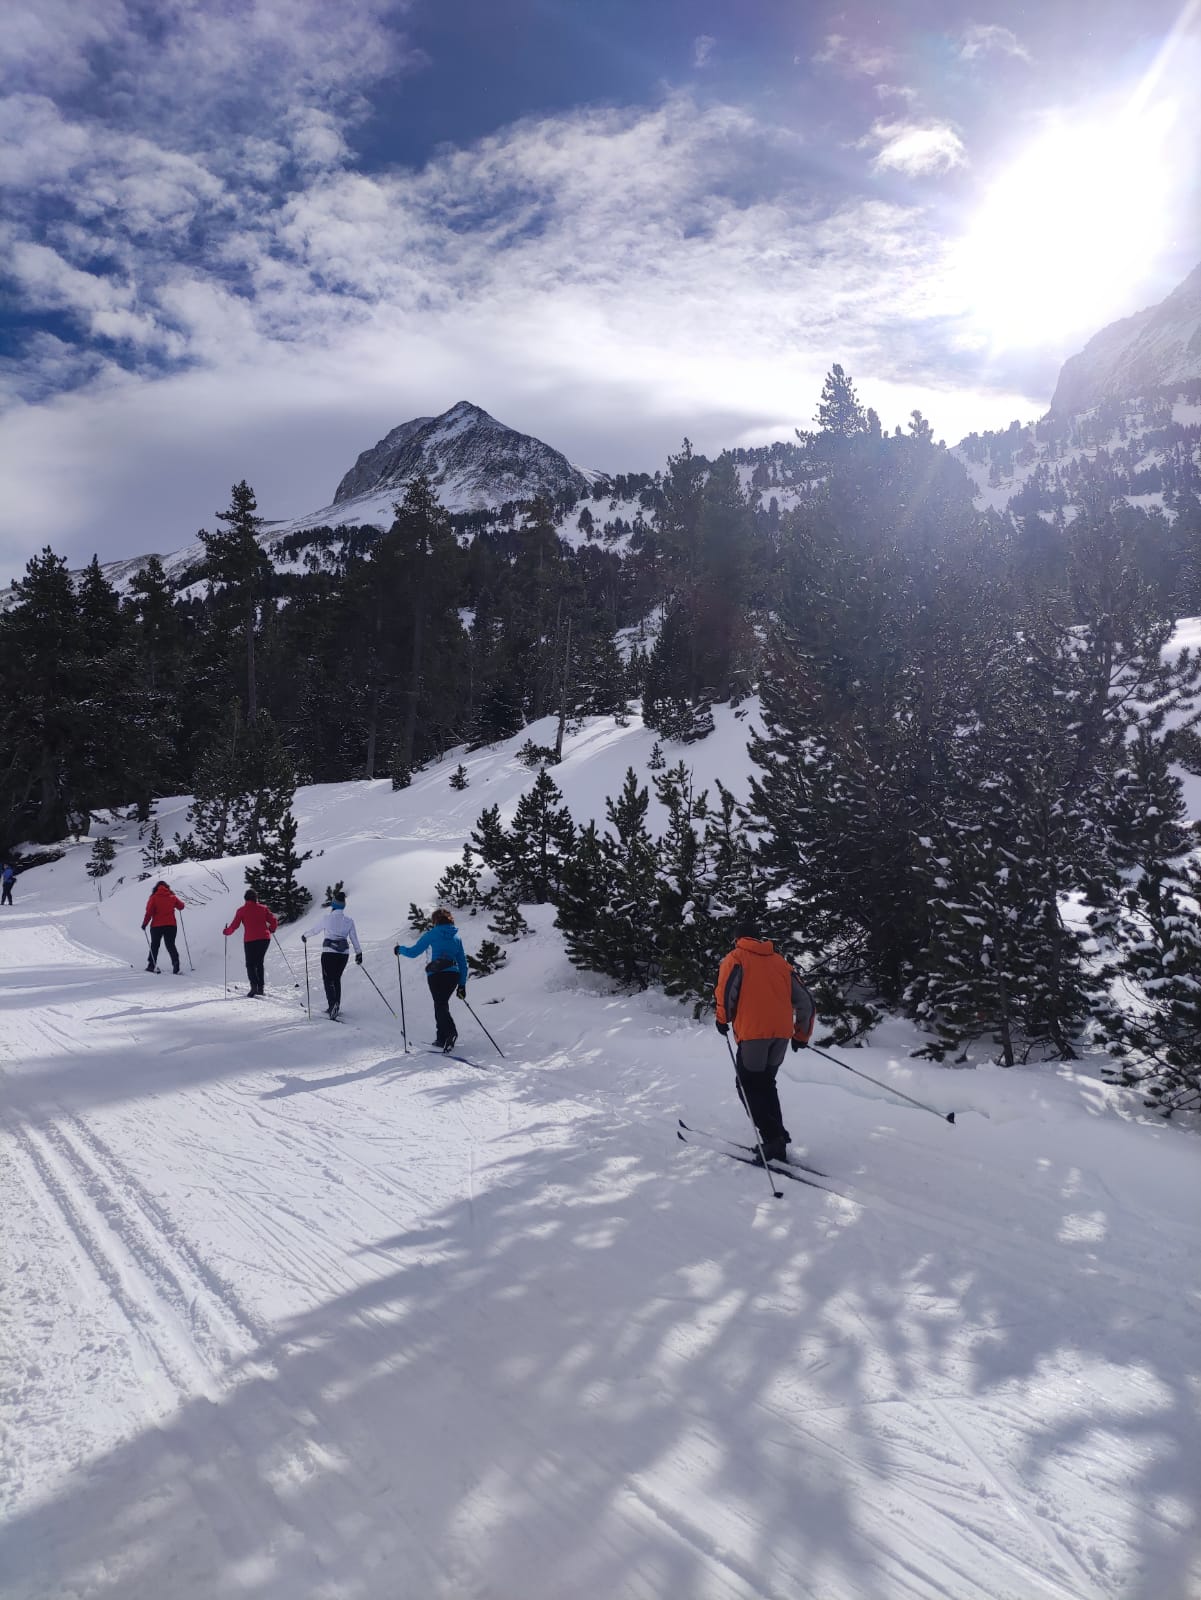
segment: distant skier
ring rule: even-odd
[[[6,904],[13,905],[13,887],[16,875],[15,871],[11,864],[5,863],[0,874],[0,905]]]
[[[186,910],[185,903],[172,892],[165,881],[161,880],[155,884],[147,903],[142,928],[150,927],[150,948],[147,970],[152,972],[157,970],[160,942],[165,945],[172,962],[172,970],[177,976],[180,971],[180,961],[176,946],[176,912]]]
[[[356,964],[361,966],[363,957],[354,922],[345,912],[345,899],[336,896],[331,899],[329,911],[312,927],[302,935],[302,943],[320,933],[323,937],[321,961],[322,975],[327,1002],[327,1014],[331,1020],[338,1020],[341,1000],[341,978],[349,959],[349,949],[353,944]]]
[[[449,999],[456,991],[459,998],[465,1000],[468,971],[466,956],[452,915],[449,911],[439,908],[432,913],[432,925],[412,947],[395,946],[394,954],[414,958],[427,951],[431,954],[425,969],[428,984],[434,1004],[437,1034],[436,1045],[448,1053],[457,1041],[457,1030],[449,1008]]]
[[[278,920],[269,908],[257,901],[254,891],[246,890],[244,902],[230,923],[223,931],[225,937],[230,937],[240,925],[244,930],[244,955],[249,984],[248,997],[261,997],[264,993],[264,964],[271,937],[279,925]]]
[[[757,1129],[765,1160],[784,1160],[791,1137],[783,1123],[775,1081],[790,1041],[794,1051],[805,1047],[811,1035],[815,1016],[814,1002],[785,958],[774,951],[773,943],[757,939],[757,924],[749,919],[741,925],[735,946],[722,961],[715,990],[717,1031],[726,1036],[732,1024],[738,1046],[735,1059],[737,1092]]]

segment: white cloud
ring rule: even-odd
[[[399,421],[466,397],[597,466],[654,468],[686,432],[710,449],[784,417],[807,418],[829,362],[843,359],[864,383],[930,385],[946,344],[917,349],[909,331],[946,313],[942,238],[919,207],[830,198],[803,166],[801,140],[738,109],[675,97],[648,111],[595,109],[518,123],[466,149],[446,149],[419,170],[355,172],[346,147],[363,83],[404,61],[383,23],[388,0],[363,0],[344,29],[329,27],[327,0],[233,0],[219,9],[196,0],[162,0],[170,24],[159,48],[132,34],[102,123],[53,100],[63,81],[78,85],[93,68],[92,50],[145,8],[102,0],[52,10],[65,27],[62,60],[53,68],[23,45],[21,87],[0,109],[0,252],[20,307],[69,315],[86,337],[74,346],[43,332],[0,368],[0,476],[0,563],[10,571],[46,540],[74,557],[180,546],[227,500],[229,483],[248,476],[268,517],[290,517],[324,504],[353,456]],[[950,127],[881,121],[874,130],[875,165],[924,175],[962,163],[964,149]],[[878,76],[887,60],[835,37],[828,60],[841,71]],[[23,40],[34,40],[32,0],[17,0]]]
[[[920,98],[919,91],[913,87],[891,83],[878,83],[874,86],[876,95],[880,100],[897,99],[908,105],[914,105]]]
[[[962,141],[952,127],[945,123],[908,123],[879,121],[874,125],[870,136],[864,143],[878,142],[881,146],[872,164],[876,171],[893,169],[915,177],[938,175],[967,164],[967,155]]]
[[[708,63],[717,40],[711,35],[701,34],[693,40],[693,66],[698,69],[705,67]]]
[[[973,60],[988,53],[996,52],[1027,61],[1031,60],[1030,53],[1013,32],[1006,27],[994,24],[972,24],[962,34],[959,41],[959,55],[966,60]]]
[[[875,45],[837,33],[832,33],[826,36],[822,49],[812,56],[813,63],[830,66],[848,76],[860,76],[877,77],[891,69],[896,63],[895,53],[887,47]]]

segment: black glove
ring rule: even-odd
[[[302,943],[307,943],[307,936],[302,934]]]
[[[794,1038],[791,1041],[791,1048],[794,1053],[807,1047],[807,1041],[805,1041]]]
[[[361,966],[363,961],[363,956],[361,952],[355,954],[355,964]]]
[[[457,997],[461,1000],[466,1001],[466,989],[464,985],[459,985],[456,991]]]
[[[394,948],[394,955],[399,957],[401,954],[401,948],[398,944]]]
[[[715,1025],[718,1032],[725,1038],[729,1032],[729,1024],[718,1020]]]

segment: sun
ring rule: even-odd
[[[1109,121],[1061,122],[1045,130],[994,180],[963,238],[951,250],[956,297],[983,339],[997,349],[1057,344],[1083,331],[1092,331],[1135,308],[1129,301],[1165,241],[1171,224],[1172,106],[1162,101],[1157,107],[1125,112]]]

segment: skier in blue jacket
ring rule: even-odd
[[[414,958],[426,952],[430,953],[426,968],[427,980],[434,1004],[437,1033],[436,1045],[448,1053],[457,1041],[457,1030],[449,1008],[449,997],[457,991],[458,997],[465,1000],[468,970],[465,952],[450,912],[439,907],[432,915],[432,925],[412,947],[395,946],[395,955]]]

